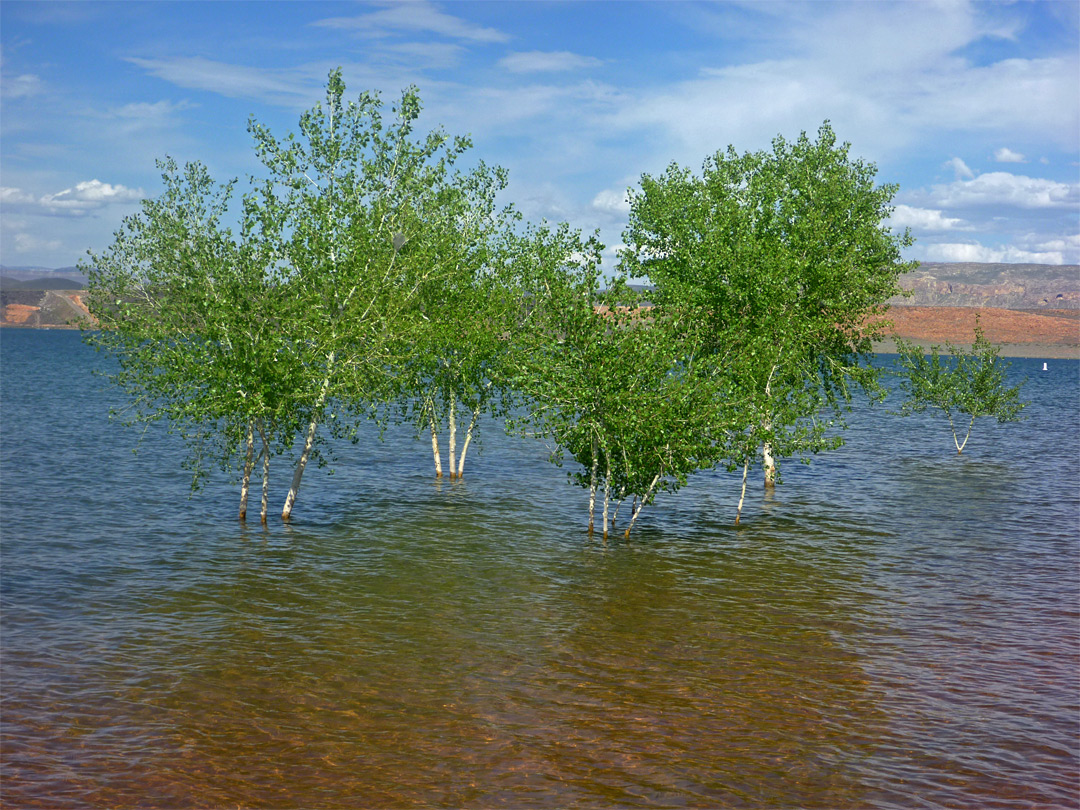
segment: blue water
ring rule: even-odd
[[[91,371],[108,365],[72,332],[4,330],[0,336],[0,767],[5,806],[212,807],[1080,807],[1080,362],[1016,359],[1010,372],[1031,404],[1019,424],[980,421],[960,458],[943,416],[900,417],[859,407],[840,451],[784,467],[785,483],[769,496],[752,486],[740,528],[733,527],[739,475],[712,471],[646,510],[633,538],[603,543],[584,534],[588,496],[547,461],[548,448],[487,424],[463,482],[434,482],[428,444],[401,427],[342,446],[332,469],[309,469],[291,525],[236,523],[237,487],[221,475],[191,498],[177,440],[155,425],[142,434],[107,418],[124,401]],[[278,459],[271,511],[279,509],[289,472]]]

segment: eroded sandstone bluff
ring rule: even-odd
[[[1039,310],[1080,309],[1080,265],[1001,264],[983,263],[926,263],[901,278],[901,286],[908,291],[909,296],[894,298],[892,302],[898,305],[945,307],[984,307],[1023,310]]]

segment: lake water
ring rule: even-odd
[[[752,486],[740,528],[733,527],[739,475],[707,472],[645,511],[631,541],[600,542],[585,535],[587,493],[569,485],[538,442],[505,437],[490,423],[461,483],[432,481],[429,444],[400,429],[344,447],[335,474],[309,469],[291,526],[236,523],[236,488],[221,479],[191,500],[173,438],[154,428],[143,437],[106,418],[119,396],[89,372],[103,363],[73,332],[5,331],[0,338],[0,532],[2,801],[8,807],[328,808],[333,807],[648,807],[991,808],[1076,807],[1080,792],[1080,363],[1062,360],[1015,360],[1013,377],[1027,377],[1028,420],[1017,424],[978,423],[965,455],[957,457],[943,416],[896,418],[879,409],[857,412],[843,450],[785,468],[785,483],[768,499]],[[281,464],[272,497],[279,510],[288,473]]]

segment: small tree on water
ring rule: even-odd
[[[899,412],[903,416],[922,412],[929,408],[937,408],[944,412],[949,422],[958,455],[962,453],[969,439],[975,419],[979,417],[994,417],[1001,423],[1019,421],[1021,412],[1027,404],[1019,399],[1021,384],[1011,387],[1005,386],[1004,375],[1009,365],[998,358],[1000,348],[987,340],[976,315],[973,346],[967,352],[946,342],[944,350],[938,345],[931,346],[928,356],[922,348],[901,339],[896,340],[899,357],[901,388],[908,395]],[[970,417],[963,440],[959,439],[954,413]]]

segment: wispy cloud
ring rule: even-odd
[[[666,136],[679,153],[703,156],[731,142],[750,149],[765,146],[778,131],[792,136],[829,118],[841,136],[857,132],[859,153],[880,160],[944,132],[982,132],[1052,141],[1067,149],[1075,148],[1075,134],[1080,125],[1080,61],[1075,53],[1037,58],[1011,58],[978,65],[960,55],[964,49],[988,37],[999,38],[1015,30],[1016,22],[983,19],[979,7],[965,3],[924,4],[916,15],[903,3],[768,4],[741,6],[742,17],[757,20],[753,35],[771,39],[770,58],[703,65],[696,77],[644,88],[610,122],[621,132],[644,128]],[[730,4],[717,5],[719,19],[730,13]]]
[[[142,188],[133,189],[120,184],[110,184],[94,179],[81,182],[72,187],[57,192],[36,196],[16,187],[0,187],[0,204],[8,209],[39,213],[47,213],[79,217],[111,204],[133,203],[145,198],[146,194]]]
[[[1013,206],[1024,209],[1062,208],[1076,206],[1080,201],[1080,184],[1061,182],[998,171],[984,173],[970,179],[958,180],[949,184],[934,186],[929,194],[935,203],[943,208],[955,208],[969,206]]]
[[[10,99],[31,97],[37,95],[42,91],[44,82],[37,75],[31,74],[23,74],[15,76],[3,76],[0,82],[0,94],[4,98]]]
[[[971,179],[975,177],[975,173],[960,157],[953,157],[944,164],[944,168],[951,168],[954,172],[957,179]]]
[[[352,31],[372,37],[387,36],[393,34],[434,34],[448,38],[480,43],[504,43],[510,40],[510,36],[496,29],[479,26],[464,19],[443,12],[432,3],[417,0],[413,2],[395,2],[378,11],[354,16],[326,18],[311,24],[315,26]]]
[[[23,232],[12,233],[12,239],[15,252],[20,254],[57,251],[61,246],[61,241],[53,239],[43,239],[29,233]]]
[[[994,154],[994,158],[997,162],[1010,163],[1023,163],[1027,162],[1025,156],[1006,147],[1003,147],[996,150]]]
[[[499,66],[514,73],[559,72],[576,70],[603,65],[602,61],[596,58],[579,55],[568,51],[547,52],[543,51],[531,51],[527,52],[514,52],[498,61]]]
[[[971,243],[945,243],[929,245],[924,252],[926,260],[933,261],[956,262],[1024,263],[1047,264],[1064,264],[1076,261],[1075,256],[1070,260],[1062,250],[1026,250],[1016,246],[992,247],[973,242]]]
[[[380,55],[418,70],[431,69],[442,69],[455,66],[460,63],[466,49],[457,43],[437,42],[404,42],[400,43],[380,43],[379,50]]]
[[[624,217],[630,212],[630,204],[625,190],[609,190],[600,191],[592,200],[591,207],[597,211],[617,216]]]
[[[945,216],[941,210],[913,207],[903,204],[897,204],[890,218],[890,225],[899,228],[911,228],[917,231],[930,231],[934,232],[964,230],[972,230],[971,226],[961,219]]]
[[[214,92],[227,97],[254,99],[271,104],[291,107],[308,105],[316,94],[316,86],[305,73],[287,69],[269,70],[206,59],[202,57],[157,58],[127,57],[126,61],[136,65],[154,76],[184,88]]]
[[[120,133],[129,136],[134,133],[145,130],[154,130],[176,126],[180,123],[178,113],[198,106],[188,101],[174,102],[163,100],[156,102],[137,102],[110,109],[104,117],[117,122]]]

